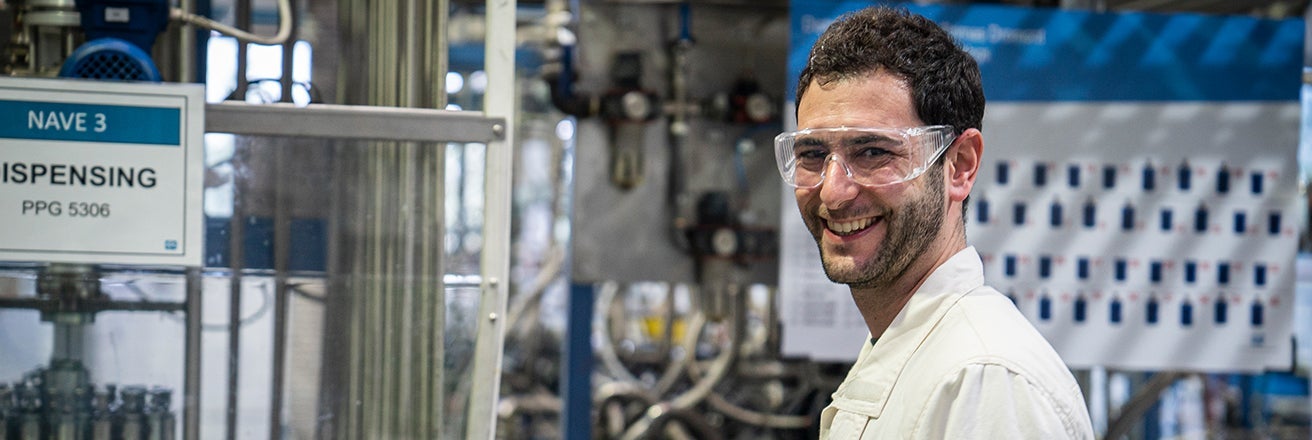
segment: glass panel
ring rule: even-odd
[[[237,438],[265,438],[274,433],[297,438],[454,438],[463,434],[471,384],[472,354],[477,331],[482,223],[483,145],[358,142],[212,135],[207,136],[205,207],[206,267],[201,278],[201,438],[225,438],[232,428]],[[124,267],[50,266],[40,263],[9,263],[0,276],[0,360],[0,403],[0,417],[33,418],[44,430],[59,427],[62,419],[12,407],[27,404],[13,384],[33,387],[74,384],[45,405],[63,402],[80,384],[100,391],[115,383],[120,402],[136,399],[136,385],[147,394],[140,409],[118,408],[142,415],[142,424],[168,416],[181,439],[187,279],[180,271]],[[66,278],[100,283],[82,290],[103,293],[112,301],[156,304],[165,311],[112,311],[41,314],[32,308],[53,295],[38,293],[38,277],[52,272],[57,267]],[[169,390],[168,411],[151,411],[151,391]],[[92,424],[94,412],[74,405],[72,423]],[[271,428],[274,401],[281,401],[282,426]],[[80,285],[70,280],[52,291],[76,292]],[[77,399],[92,400],[92,394],[82,390]]]

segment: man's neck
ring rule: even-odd
[[[880,338],[915,293],[934,271],[953,256],[966,247],[963,239],[959,242],[948,243],[929,249],[925,256],[912,263],[899,279],[887,286],[864,288],[853,287],[851,291],[857,306],[862,315],[873,338]]]

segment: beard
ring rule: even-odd
[[[863,289],[887,287],[902,276],[908,268],[933,242],[939,231],[944,220],[944,184],[942,178],[943,168],[935,165],[921,177],[931,179],[926,189],[920,196],[908,200],[899,207],[886,208],[883,220],[886,224],[886,235],[875,251],[875,255],[854,267],[841,264],[838,257],[828,255],[822,241],[825,223],[817,218],[808,219],[809,226],[819,248],[825,274],[831,281]]]

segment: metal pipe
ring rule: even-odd
[[[330,145],[332,181],[328,189],[330,193],[327,224],[327,247],[326,278],[322,317],[324,322],[340,323],[337,325],[324,325],[320,339],[323,349],[320,359],[321,369],[317,402],[317,416],[321,422],[315,424],[314,438],[327,439],[350,438],[351,416],[353,412],[347,403],[351,401],[354,382],[350,378],[353,370],[347,365],[354,348],[352,286],[353,278],[349,272],[356,255],[347,237],[354,236],[354,217],[344,214],[354,212],[353,195],[343,189],[352,186],[355,162],[344,142]]]
[[[54,340],[52,352],[52,359],[70,359],[75,360],[82,358],[83,348],[83,325],[79,323],[75,324],[71,323],[63,323],[56,321],[54,323]]]
[[[429,4],[435,19],[425,30],[427,41],[423,53],[435,58],[424,64],[431,69],[426,76],[428,80],[424,82],[432,88],[427,93],[431,98],[430,107],[437,109],[444,109],[448,103],[446,88],[446,74],[449,69],[449,47],[444,43],[449,21],[449,0],[429,0]]]
[[[278,172],[275,178],[276,184],[274,191],[274,219],[273,250],[275,279],[274,330],[272,345],[272,362],[269,434],[271,439],[282,438],[283,418],[284,387],[286,374],[286,359],[289,306],[288,265],[290,249],[290,240],[291,220],[286,208],[290,201],[286,189],[289,185],[287,172]],[[287,156],[287,146],[280,146],[275,149],[274,156],[275,169],[285,170],[289,163]],[[289,64],[286,52],[284,52],[284,68]],[[285,69],[283,77],[286,78],[290,75]]]
[[[415,327],[407,311],[413,306],[411,300],[415,292],[414,263],[412,249],[414,238],[414,200],[416,168],[413,143],[396,144],[392,166],[400,172],[393,174],[394,197],[392,211],[394,215],[391,238],[391,251],[393,258],[391,277],[393,284],[388,324],[392,331],[391,349],[396,362],[391,362],[387,388],[390,393],[388,415],[391,435],[409,437],[413,435],[405,429],[411,403],[408,382],[413,379],[410,375],[414,359],[410,344]]]
[[[200,267],[187,267],[185,277],[186,283],[185,346],[185,371],[182,400],[183,422],[183,440],[198,440],[200,436],[200,394],[201,372],[201,302],[202,280]]]
[[[419,31],[426,19],[420,12],[418,0],[404,0],[405,13],[400,19],[405,21],[401,27],[404,33],[399,45],[404,51],[400,65],[404,73],[401,78],[399,107],[421,107],[420,81],[422,73],[421,64],[421,50],[422,43],[419,36]]]
[[[230,281],[229,291],[228,372],[226,418],[226,439],[236,439],[239,373],[241,313],[242,303],[242,274],[244,262],[244,223],[245,211],[242,199],[246,194],[245,180],[241,177],[244,165],[245,149],[239,146],[231,161],[234,171],[233,190],[233,209],[230,221],[229,251]]]
[[[349,384],[347,397],[338,408],[342,409],[347,416],[345,428],[341,438],[360,438],[364,436],[362,406],[358,404],[364,400],[364,365],[366,341],[363,333],[366,313],[365,301],[369,292],[365,288],[361,272],[367,263],[366,254],[368,247],[363,245],[356,238],[364,235],[366,217],[362,208],[367,195],[350,191],[349,204],[341,213],[347,215],[350,220],[342,233],[345,242],[350,243],[344,251],[349,251],[350,259],[347,267],[343,268],[349,280],[345,294],[350,305],[350,321],[347,332],[351,344],[346,361],[347,375]],[[349,180],[343,190],[344,194],[348,188],[360,188],[363,183],[365,166],[363,155],[348,147],[342,147],[349,155],[348,166],[351,172],[344,174]]]
[[[191,24],[183,22],[179,29],[180,34],[178,39],[179,47],[177,51],[177,63],[178,81],[186,83],[195,82],[195,76],[194,65],[195,61],[193,51],[197,49],[196,44],[195,32]],[[189,14],[195,12],[194,0],[179,0],[179,9]]]
[[[173,312],[186,310],[186,303],[148,301],[124,301],[97,298],[77,300],[78,312],[93,313],[104,311],[150,311]],[[0,309],[10,308],[21,309],[32,309],[52,313],[61,311],[62,302],[57,299],[34,297],[24,298],[0,298]]]
[[[679,36],[671,47],[673,62],[670,81],[672,94],[675,101],[668,128],[670,154],[667,187],[667,206],[670,218],[670,237],[679,249],[686,249],[690,246],[682,229],[688,225],[689,219],[683,217],[682,208],[686,190],[686,178],[683,163],[683,150],[687,143],[691,128],[689,107],[690,103],[688,87],[690,80],[690,52],[694,44],[691,34],[691,5],[685,2],[678,6],[680,27]]]
[[[359,424],[357,437],[366,438],[377,435],[369,410],[376,407],[374,393],[377,389],[373,384],[374,373],[373,366],[379,355],[376,351],[379,345],[375,339],[378,329],[374,328],[374,305],[379,292],[375,290],[376,262],[377,249],[372,244],[377,233],[375,225],[376,219],[364,212],[377,212],[379,201],[370,199],[374,194],[364,191],[375,184],[373,171],[375,158],[368,151],[360,152],[361,166],[359,192],[357,196],[360,205],[357,211],[360,222],[360,250],[361,260],[355,269],[358,273],[358,290],[351,293],[358,304],[359,314],[357,321],[352,327],[352,332],[359,335],[359,345],[358,352],[353,354],[351,360],[355,362],[356,377],[359,396],[346,404],[359,408],[358,420]]]
[[[393,343],[396,330],[393,326],[393,303],[397,295],[395,279],[395,229],[392,216],[387,214],[394,213],[397,192],[392,179],[395,172],[395,144],[380,143],[371,150],[378,153],[379,157],[375,164],[378,184],[372,188],[380,202],[377,243],[380,260],[377,272],[378,301],[376,305],[376,317],[371,325],[382,330],[378,334],[379,361],[375,365],[376,403],[373,407],[375,422],[375,431],[381,436],[390,437],[397,435],[390,431],[390,417],[394,415],[392,404],[393,391],[391,383],[395,376],[393,359],[397,359]],[[395,89],[384,89],[383,97],[395,97]],[[395,30],[395,22],[388,22],[389,29]],[[385,5],[387,12],[396,12]],[[382,174],[388,169],[389,174]]]
[[[248,79],[247,75],[248,61],[248,44],[238,41],[237,48],[237,79],[236,88],[231,98],[240,101],[245,101],[248,88]],[[234,19],[237,27],[243,29],[249,29],[251,25],[251,4],[252,0],[236,0],[234,6]]]
[[[279,81],[281,90],[279,102],[292,103],[293,101],[292,93],[294,82],[294,53],[297,35],[297,22],[294,11],[295,9],[294,5],[289,5],[288,10],[279,13],[289,15],[284,21],[289,25],[288,38],[281,43],[282,49],[281,65],[282,73]]]
[[[393,361],[387,363],[387,372],[383,379],[387,397],[384,408],[385,425],[390,436],[400,437],[406,435],[401,429],[399,415],[404,404],[401,377],[406,370],[406,365],[413,360],[406,355],[406,335],[412,330],[403,313],[407,298],[412,293],[410,286],[414,281],[410,277],[406,265],[409,256],[405,245],[408,233],[404,227],[409,221],[408,193],[406,189],[408,179],[413,179],[413,164],[406,164],[406,144],[393,144],[389,164],[393,171],[388,183],[392,189],[389,209],[390,217],[388,226],[391,231],[387,240],[390,262],[388,269],[388,279],[386,321],[379,323],[388,325],[389,344],[387,348]],[[396,6],[400,21],[401,4]]]
[[[416,382],[416,365],[422,365],[421,352],[414,347],[418,334],[426,333],[416,318],[416,296],[419,292],[415,285],[426,279],[416,266],[418,232],[415,227],[421,219],[419,210],[425,205],[418,198],[417,181],[423,168],[419,160],[419,144],[408,142],[399,145],[401,155],[398,166],[402,171],[399,182],[399,201],[405,204],[397,209],[399,234],[395,234],[397,242],[395,248],[401,258],[398,275],[406,282],[401,283],[402,296],[396,303],[396,322],[402,330],[397,341],[400,361],[395,367],[399,372],[395,379],[395,429],[405,437],[416,438],[418,433],[413,413],[418,403],[412,385]],[[400,80],[398,105],[402,107],[423,107],[421,88],[423,77],[420,31],[429,20],[422,12],[419,0],[404,0],[404,15],[399,15],[401,36],[398,46],[404,51],[399,55],[404,74]]]
[[[398,106],[399,78],[392,73],[400,60],[399,51],[399,36],[394,33],[400,30],[401,20],[399,6],[394,0],[385,2],[380,2],[382,11],[380,18],[383,28],[382,37],[378,41],[385,64],[380,64],[377,77],[383,86],[379,95],[380,100],[378,104],[386,106]]]
[[[364,436],[369,437],[383,437],[381,408],[384,398],[382,385],[383,361],[388,354],[384,342],[388,329],[378,327],[384,318],[384,302],[388,293],[386,289],[386,252],[383,248],[387,235],[383,215],[370,216],[366,245],[368,261],[366,266],[365,321],[362,329],[357,329],[365,334],[368,355],[364,361],[363,371],[366,387],[364,391],[363,408]],[[378,195],[383,186],[383,173],[388,171],[383,164],[381,148],[376,146],[366,154],[368,167],[366,176],[370,181],[368,188],[373,190],[369,195],[373,197],[374,204],[373,213],[386,213],[385,198]]]
[[[422,392],[416,412],[418,424],[415,438],[439,438],[443,436],[445,416],[444,408],[445,360],[444,348],[445,334],[445,297],[443,253],[444,249],[444,167],[445,147],[441,144],[431,144],[421,150],[422,163],[425,167],[421,173],[420,196],[423,202],[416,205],[424,208],[423,223],[419,230],[419,239],[415,242],[416,251],[421,257],[419,267],[422,272],[422,282],[418,309],[422,311],[419,320],[427,331],[423,332],[415,347],[421,356],[421,362],[417,363],[418,390]]]
[[[353,261],[343,259],[343,272],[359,275],[350,294],[353,313],[349,328],[350,352],[343,367],[349,379],[350,396],[340,406],[350,428],[340,437],[387,438],[443,438],[443,340],[444,314],[442,252],[444,144],[433,144],[431,135],[416,143],[382,142],[359,144],[360,149],[350,148],[350,158],[359,168],[342,174],[351,177],[347,211],[342,211],[357,227],[343,226],[342,245],[355,245]],[[342,84],[360,85],[342,92],[356,103],[382,107],[422,108],[444,98],[444,88],[432,89],[429,78],[444,79],[446,67],[432,68],[432,58],[445,59],[445,52],[435,50],[445,33],[436,27],[443,28],[446,3],[433,0],[407,0],[403,2],[363,2],[344,0],[339,4],[339,13],[351,16],[343,26],[347,30],[345,50],[355,54],[351,68],[343,68]],[[500,140],[504,124],[495,129]]]

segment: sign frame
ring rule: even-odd
[[[0,225],[0,261],[9,261],[201,267],[203,263],[204,233],[203,213],[205,100],[203,84],[143,83],[85,80],[0,77]]]

